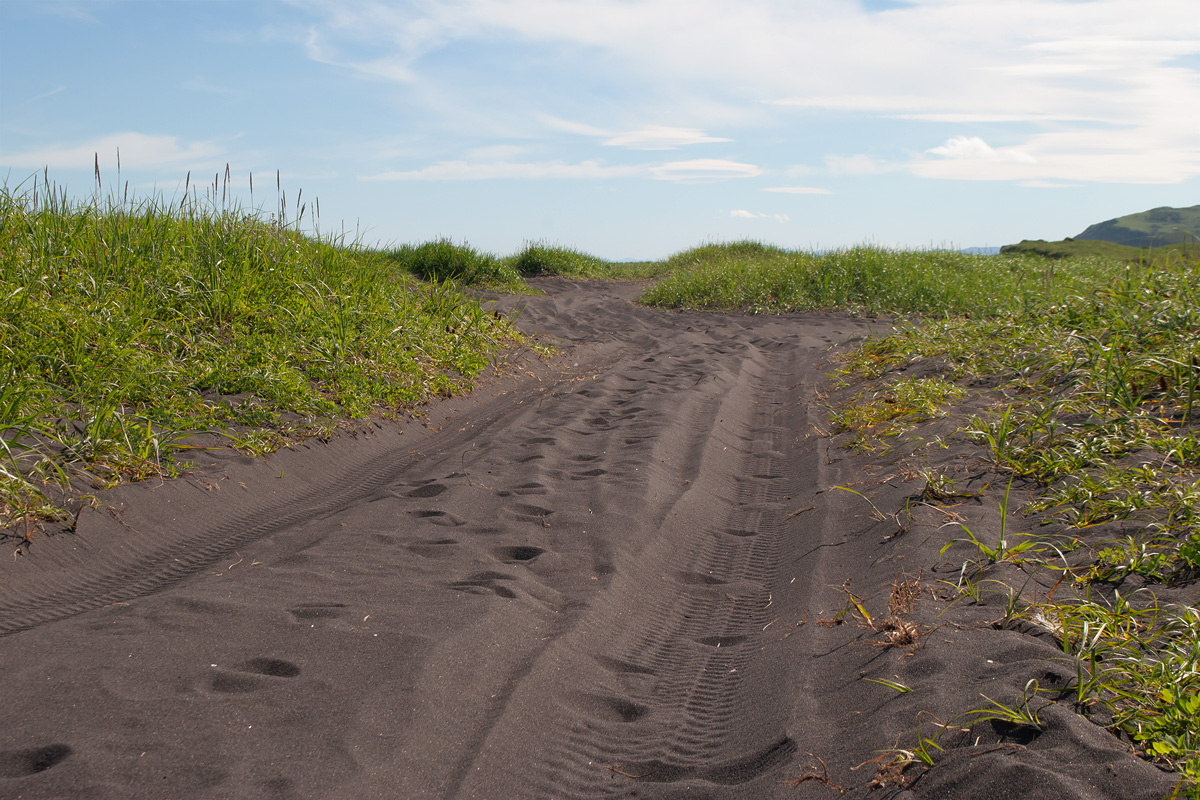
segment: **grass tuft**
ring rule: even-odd
[[[281,220],[221,204],[216,195],[166,202],[159,198],[68,201],[65,190],[35,181],[28,188],[0,189],[0,525],[5,528],[63,514],[61,500],[72,481],[102,487],[172,472],[181,441],[196,431],[218,432],[248,452],[264,453],[303,436],[327,431],[339,420],[391,414],[466,389],[496,354],[521,339],[509,321],[487,312],[451,284],[422,282],[398,267],[394,256],[335,241],[314,240]],[[496,261],[442,241],[415,250],[414,271],[432,278],[487,275]]]
[[[870,315],[901,314],[985,316],[1031,309],[1084,291],[1116,274],[1122,265],[1106,259],[1074,259],[1068,267],[1043,258],[1027,256],[1001,257],[932,250],[892,250],[868,245],[820,253],[788,250],[751,241],[702,246],[673,256],[666,262],[673,272],[644,293],[641,302],[669,307],[775,313],[805,310],[840,309]]]
[[[452,281],[468,285],[480,285],[490,288],[511,289],[520,290],[521,283],[520,276],[510,263],[494,255],[478,251],[464,243],[460,245],[446,238],[418,244],[408,244],[382,250],[380,255],[394,262],[401,268],[425,280],[441,282]]]

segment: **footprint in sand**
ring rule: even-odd
[[[212,691],[224,694],[241,694],[255,691],[270,685],[269,678],[279,678],[288,679],[298,677],[302,671],[297,665],[285,660],[267,657],[257,657],[244,662],[233,670],[218,669],[209,679],[208,686]]]
[[[548,493],[545,485],[537,482],[530,482],[520,485],[510,490],[502,490],[495,492],[498,497],[508,497],[514,495],[544,495]]]
[[[458,544],[457,539],[448,539],[425,540],[406,546],[409,551],[424,558],[437,559],[448,558],[454,554],[454,545]]]
[[[25,777],[46,771],[65,760],[73,752],[71,747],[65,744],[58,743],[44,746],[17,750],[0,750],[0,778],[12,779]]]
[[[586,480],[598,477],[607,474],[607,470],[600,468],[584,471],[570,475],[570,480],[577,481],[582,480]]]
[[[492,550],[493,556],[498,560],[504,563],[529,563],[546,551],[541,548],[533,546],[522,546],[507,546],[497,547]]]
[[[345,605],[341,603],[303,603],[288,610],[297,620],[306,622],[317,620],[336,619],[345,615]]]
[[[449,584],[449,588],[458,591],[462,591],[477,594],[493,593],[502,598],[513,599],[518,595],[513,591],[499,582],[514,580],[511,576],[498,572],[486,571],[473,574],[466,579]]]
[[[429,483],[407,492],[407,496],[413,498],[429,498],[438,496],[447,491],[447,486],[436,483]]]
[[[583,692],[570,692],[567,698],[569,703],[587,715],[607,721],[625,723],[632,723],[638,721],[649,713],[649,707],[623,698],[605,695]]]
[[[429,509],[419,509],[407,512],[412,516],[422,519],[432,524],[448,527],[457,527],[466,524],[464,521],[449,513],[441,510]]]

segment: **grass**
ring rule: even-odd
[[[343,420],[398,413],[434,398],[464,391],[497,353],[521,340],[510,321],[487,312],[445,278],[491,279],[494,260],[460,258],[465,251],[442,241],[403,252],[407,258],[304,235],[280,213],[270,217],[221,204],[215,180],[205,198],[186,194],[182,201],[110,199],[70,202],[64,190],[36,181],[0,195],[0,526],[22,525],[27,539],[34,520],[65,517],[64,497],[81,491],[173,472],[190,433],[215,430],[248,452],[263,453],[304,435],[324,433]],[[408,270],[436,281],[417,280]]]
[[[1158,248],[1139,248],[1107,241],[1084,239],[1068,239],[1051,242],[1041,240],[1024,240],[1017,244],[1001,247],[1001,254],[1012,255],[1023,253],[1039,255],[1056,259],[1086,257],[1096,257],[1132,263],[1144,263],[1168,257],[1175,253],[1188,257],[1200,256],[1200,246],[1193,242]]]
[[[466,243],[456,245],[451,239],[444,238],[419,244],[409,244],[383,249],[379,254],[400,268],[425,280],[438,282],[453,281],[463,284],[483,286],[489,288],[519,292],[523,290],[521,276],[511,262],[489,253],[480,252]]]
[[[1034,498],[1021,511],[1042,521],[1039,533],[1003,534],[995,546],[958,524],[977,553],[962,592],[979,592],[984,583],[1001,583],[1008,594],[1003,624],[1032,619],[1053,630],[1078,669],[1075,707],[1135,741],[1147,757],[1179,771],[1186,795],[1200,798],[1200,642],[1200,614],[1190,600],[1173,604],[1158,599],[1195,586],[1200,570],[1200,259],[1193,247],[1142,251],[1087,246],[1041,256],[1033,247],[998,256],[860,247],[826,253],[803,253],[748,241],[695,248],[670,258],[671,274],[647,290],[642,301],[670,307],[773,313],[830,308],[900,318],[891,335],[871,339],[847,355],[838,384],[859,390],[830,410],[835,429],[853,432],[850,445],[877,454],[902,435],[919,448],[918,426],[951,413],[963,421],[956,434],[984,447],[1003,486],[1017,480],[1034,487]],[[1012,704],[993,699],[967,715],[1035,725],[1034,697],[1044,690],[1034,685]],[[960,496],[949,477],[925,468],[925,500]],[[1040,570],[1056,588],[1059,599],[1025,597],[1022,592]],[[1145,585],[1131,600],[1122,598],[1117,587],[1132,576]],[[1025,576],[1015,586],[984,576],[999,568]],[[1006,489],[999,510],[1006,519],[1010,511]],[[968,403],[983,410],[967,416],[961,409]],[[933,751],[925,748],[920,761],[932,763]]]
[[[988,315],[1029,309],[1082,292],[1113,275],[1119,266],[1108,260],[1095,259],[1073,262],[1068,269],[1046,259],[1025,255],[1001,258],[950,251],[906,251],[864,246],[821,253],[787,250],[750,241],[702,246],[674,255],[666,262],[672,272],[645,292],[641,301],[666,307],[776,313],[801,310],[843,309],[863,314]]]
[[[663,274],[668,268],[666,262],[610,262],[576,249],[542,242],[526,243],[523,250],[505,260],[522,278],[546,275],[555,275],[569,278],[620,279],[624,280],[650,278]]]
[[[876,452],[886,449],[886,441],[912,428],[913,424],[944,415],[947,407],[966,393],[963,388],[943,378],[935,376],[920,378],[902,378],[889,381],[871,390],[864,390],[832,411],[831,420],[836,429],[852,431],[856,434],[851,445],[865,452]]]
[[[1047,624],[1062,640],[1065,654],[1079,664],[1077,707],[1136,740],[1147,756],[1182,773],[1189,796],[1200,796],[1200,715],[1192,714],[1200,698],[1200,618],[1193,604],[1161,602],[1159,596],[1177,596],[1200,577],[1200,461],[1197,457],[1200,373],[1200,262],[1170,254],[1159,261],[1110,266],[1108,279],[1055,300],[1053,291],[1037,305],[989,314],[954,314],[901,324],[891,336],[868,341],[850,356],[843,377],[891,386],[900,371],[933,372],[979,397],[992,397],[992,408],[967,419],[960,432],[986,448],[996,471],[1036,486],[1034,498],[1022,511],[1041,520],[1043,531],[993,546],[976,541],[982,567],[1004,560],[1060,577],[1066,585],[1058,601],[1037,600],[1023,611]],[[867,410],[850,408],[856,418],[901,417],[889,404],[867,402]],[[1112,590],[1132,577],[1145,586],[1130,602]],[[1074,260],[1059,261],[1061,271],[1074,270]],[[1119,522],[1120,536],[1108,533]]]
[[[452,280],[464,284],[513,293],[526,293],[532,290],[522,281],[526,278],[551,275],[577,279],[644,279],[662,274],[667,267],[665,262],[610,262],[577,249],[541,242],[528,243],[517,253],[504,257],[478,251],[467,244],[458,244],[444,238],[420,244],[410,244],[384,249],[382,255],[396,263],[398,267],[427,280],[438,281]]]

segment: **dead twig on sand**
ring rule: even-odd
[[[815,505],[809,505],[792,512],[786,516],[785,515],[784,521],[787,521],[801,514],[815,509]]]
[[[811,753],[809,755],[814,758],[820,763],[821,769],[819,774],[814,768],[803,775],[793,780],[783,781],[786,785],[796,787],[808,781],[813,780],[823,783],[841,793],[845,793],[846,789],[832,781],[829,776],[829,772],[826,763],[820,758]]]

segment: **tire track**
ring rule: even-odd
[[[163,590],[206,569],[235,550],[263,537],[314,518],[327,516],[369,498],[398,481],[428,458],[425,453],[411,450],[412,440],[396,439],[343,442],[337,470],[323,472],[314,479],[292,483],[281,493],[272,492],[268,503],[256,497],[221,508],[210,508],[207,526],[191,520],[177,531],[142,532],[132,529],[118,547],[97,548],[84,569],[67,572],[50,569],[24,576],[11,576],[0,588],[0,636]],[[468,427],[430,438],[424,449],[462,450],[468,442],[495,429],[503,431],[526,403],[539,396],[538,387],[527,383],[521,390],[498,398],[475,412]],[[258,463],[255,470],[260,480],[274,468]],[[602,368],[603,361],[598,359],[587,368]],[[58,548],[70,547],[61,536]],[[52,561],[52,553],[43,560]]]
[[[757,779],[790,761],[797,748],[781,719],[743,718],[747,691],[760,692],[764,680],[756,673],[777,580],[785,502],[797,474],[786,453],[797,406],[777,390],[794,367],[794,350],[773,354],[775,341],[762,348],[712,347],[703,358],[663,358],[685,369],[660,375],[674,383],[697,382],[684,371],[704,365],[724,391],[679,396],[674,421],[682,436],[663,431],[651,445],[631,443],[647,464],[666,465],[647,478],[642,498],[622,497],[620,503],[644,503],[650,525],[636,532],[611,584],[572,628],[539,655],[463,772],[465,779],[448,797],[482,796],[486,781],[516,765],[535,772],[525,777],[523,798],[598,797],[627,789],[632,774],[642,783],[672,784],[687,780],[734,787]],[[513,753],[514,740],[524,749],[548,754],[533,765]],[[647,366],[626,367],[646,385],[658,380]],[[546,734],[535,744],[515,733],[532,727]],[[611,504],[622,487],[609,484],[604,492]],[[560,677],[569,674],[581,679],[564,684]],[[670,492],[672,482],[684,491]]]

